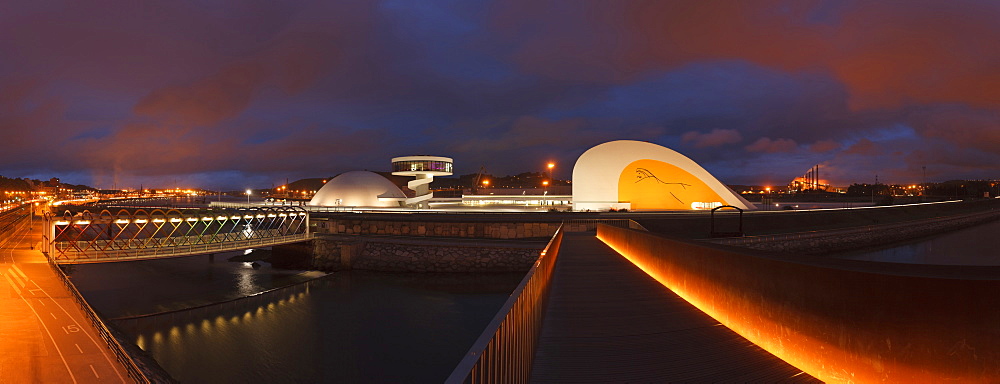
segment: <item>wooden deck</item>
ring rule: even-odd
[[[753,344],[694,307],[646,274],[595,237],[593,233],[566,233],[555,270],[543,327],[534,360],[531,381],[540,383],[593,382],[795,382],[814,383],[819,381]]]

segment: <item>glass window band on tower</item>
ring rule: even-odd
[[[397,161],[399,162],[392,162],[393,172],[429,171],[444,172],[453,173],[453,165],[451,162],[437,161]]]

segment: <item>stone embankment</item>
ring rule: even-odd
[[[880,225],[872,225],[845,229],[791,233],[775,235],[741,237],[704,240],[708,242],[774,252],[820,255],[884,245],[896,242],[906,241],[960,229],[1000,219],[1000,210],[991,210],[983,212]]]
[[[545,247],[545,242],[520,242],[472,241],[459,239],[445,240],[411,239],[346,236],[321,236],[312,240],[311,259],[313,268],[325,271],[333,271],[353,269],[392,272],[503,272],[526,271],[538,257],[540,251]]]

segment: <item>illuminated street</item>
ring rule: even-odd
[[[39,249],[42,225],[38,224],[34,229],[19,236],[0,253],[0,273],[4,278],[0,282],[0,308],[4,309],[0,318],[0,382],[7,383],[37,382],[56,383],[89,383],[132,382],[91,322],[80,309],[73,297],[49,265]]]

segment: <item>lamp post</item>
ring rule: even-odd
[[[553,162],[549,162],[547,165],[549,175],[549,179],[553,179],[553,169],[555,165]]]
[[[248,189],[245,192],[247,196],[247,202],[249,205],[250,201],[250,197],[252,193],[252,190]]]

